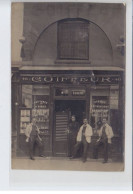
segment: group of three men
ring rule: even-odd
[[[91,143],[91,138],[93,134],[92,129],[92,127],[88,124],[88,120],[86,119],[87,118],[83,119],[83,125],[82,125],[79,130],[79,126],[78,122],[76,122],[75,116],[72,116],[68,131],[69,137],[69,153],[70,159],[71,159],[75,158],[80,147],[83,146],[82,161],[86,163],[87,157],[89,144]],[[106,163],[108,160],[108,144],[111,143],[111,138],[113,137],[113,133],[112,129],[107,123],[107,122],[106,118],[103,118],[102,121],[102,125],[99,131],[99,137],[94,146],[94,152],[93,154],[95,159],[99,158],[98,157],[98,150],[101,145],[103,145],[103,151],[104,159],[103,163]],[[39,129],[36,124],[36,120],[37,119],[33,118],[31,123],[27,126],[25,133],[26,137],[27,137],[26,141],[29,142],[30,159],[34,160],[33,154],[34,146],[35,143],[39,146],[40,150],[40,156],[44,157],[43,156],[42,151],[42,140],[39,135],[41,133]]]

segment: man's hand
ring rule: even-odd
[[[27,137],[26,140],[26,142],[29,142],[29,137]]]
[[[100,141],[100,137],[99,139],[95,142],[99,142]]]
[[[42,141],[42,139],[38,134],[38,137],[39,141]]]
[[[40,134],[44,135],[46,133],[41,131],[40,130]]]
[[[68,134],[71,133],[71,132],[68,128],[66,131]]]

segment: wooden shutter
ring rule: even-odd
[[[67,141],[67,132],[66,132],[68,125],[68,117],[67,113],[61,113],[63,112],[59,113],[56,113],[56,136],[55,134],[56,141]]]

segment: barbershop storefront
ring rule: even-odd
[[[103,117],[107,117],[108,122],[112,127],[115,135],[113,141],[111,154],[111,158],[118,159],[122,158],[124,150],[124,110],[124,100],[123,73],[115,71],[107,71],[103,72],[97,71],[81,71],[72,72],[74,71],[42,72],[35,73],[26,71],[28,72],[20,72],[13,76],[12,82],[13,92],[12,97],[13,125],[12,123],[13,130],[17,130],[17,156],[28,156],[28,145],[25,140],[24,132],[32,117],[36,117],[38,127],[45,133],[42,136],[44,147],[44,152],[45,156],[55,156],[68,157],[68,142],[69,135],[67,131],[71,115],[75,115],[77,120],[81,125],[84,117],[87,117],[89,122],[93,129],[93,139],[91,147],[88,154],[91,159],[93,150],[93,142],[96,138],[98,129],[97,122],[101,120]],[[37,155],[38,150],[36,150]]]

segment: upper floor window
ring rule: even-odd
[[[84,60],[88,60],[89,58],[89,23],[84,21],[78,20],[68,20],[66,21],[62,21],[58,23],[58,59],[67,59]]]

